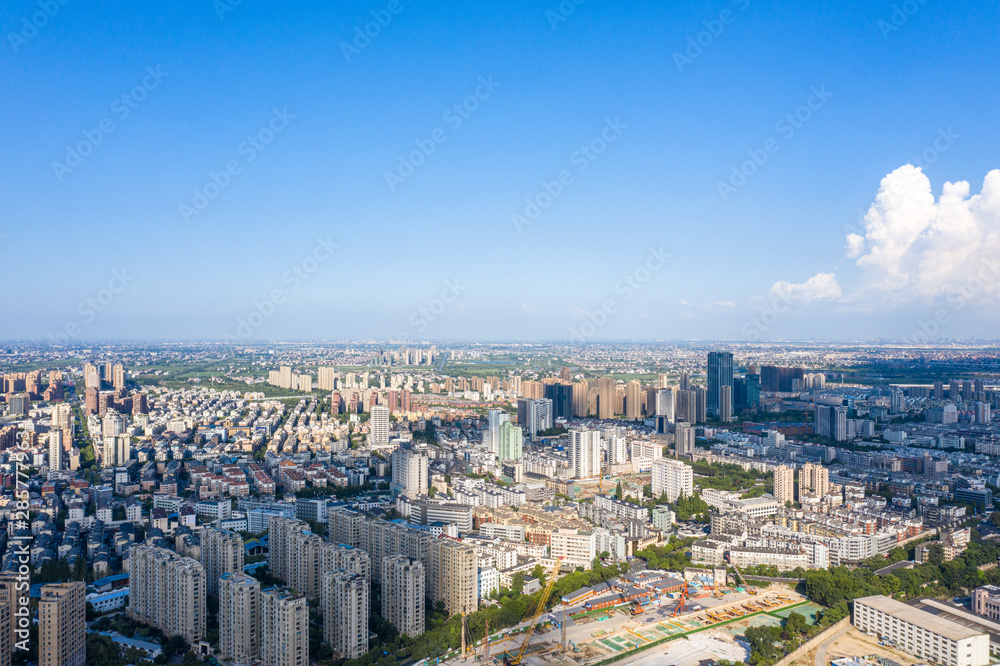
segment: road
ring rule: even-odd
[[[838,640],[847,632],[852,628],[852,625],[848,624],[838,631],[832,636],[824,641],[817,650],[815,658],[815,666],[827,666],[826,655],[828,648]]]

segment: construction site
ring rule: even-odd
[[[780,625],[793,610],[802,613],[810,623],[815,620],[817,607],[788,587],[781,585],[759,590],[746,583],[738,569],[734,585],[724,573],[721,584],[715,579],[687,570],[683,582],[677,591],[606,605],[607,596],[571,605],[557,606],[549,612],[540,612],[549,597],[546,593],[529,621],[477,641],[471,635],[465,649],[429,663],[453,664],[472,663],[507,665],[551,666],[555,664],[576,664],[586,666],[613,661],[634,664],[690,664],[705,659],[744,661],[750,654],[743,634],[748,627],[763,624]],[[551,581],[545,592],[551,592]]]

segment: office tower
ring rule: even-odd
[[[501,460],[520,460],[523,455],[523,434],[520,427],[509,422],[504,422],[499,429],[498,458]]]
[[[680,496],[691,496],[693,492],[693,468],[680,461],[666,458],[661,458],[654,461],[652,470],[651,487],[653,497],[658,499],[665,494],[668,502],[675,502]]]
[[[488,416],[488,428],[490,435],[490,450],[499,455],[500,428],[502,424],[510,421],[510,415],[505,411],[498,409],[490,409]]]
[[[720,418],[721,389],[724,385],[731,389],[733,381],[733,354],[729,352],[718,352],[714,351],[708,353],[707,372],[707,391],[706,402],[707,414],[717,418]]]
[[[277,516],[271,516],[268,526],[269,543],[268,560],[268,574],[276,578],[287,582],[291,573],[291,563],[294,553],[291,548],[293,534],[309,530],[308,524],[303,521]]]
[[[675,408],[674,393],[672,389],[666,388],[662,388],[655,391],[655,416],[663,417],[670,423],[675,422]]]
[[[225,657],[236,664],[248,664],[260,659],[260,626],[261,622],[260,601],[261,585],[256,579],[241,572],[228,572],[221,574],[218,583],[219,609],[218,615],[219,627],[219,646]]]
[[[783,505],[787,502],[794,502],[794,471],[785,465],[781,465],[774,469],[774,497]]]
[[[129,616],[138,621],[154,626],[168,635],[180,635],[190,643],[195,643],[204,636],[206,624],[206,584],[204,567],[198,562],[168,550],[152,546],[138,545],[129,550],[130,570],[130,597]]]
[[[759,374],[751,373],[746,375],[745,380],[745,400],[741,408],[755,410],[760,406],[761,378]]]
[[[113,367],[113,377],[112,382],[114,390],[125,389],[125,375],[124,366],[121,364],[115,364]]]
[[[613,419],[615,415],[615,408],[616,386],[615,379],[603,377],[597,380],[598,401],[597,402],[597,415],[599,419]]]
[[[574,478],[589,478],[601,474],[601,439],[600,432],[595,430],[570,429],[569,458],[570,466]]]
[[[86,666],[86,614],[85,583],[81,581],[64,583],[50,584],[41,586],[38,606],[39,654],[39,666]]]
[[[676,457],[689,456],[694,452],[695,448],[696,433],[693,424],[685,422],[679,421],[675,425],[674,440]]]
[[[814,494],[821,497],[827,494],[829,490],[829,470],[821,465],[814,465],[806,462],[799,470],[799,489],[800,497],[802,493]]]
[[[719,396],[718,417],[720,421],[727,423],[732,420],[732,393],[733,387],[724,385],[719,387]]]
[[[414,497],[420,495],[426,495],[428,491],[428,457],[424,453],[401,447],[391,454],[393,493]]]
[[[766,392],[774,393],[783,392],[793,392],[795,380],[799,380],[800,386],[804,376],[804,370],[801,368],[787,368],[767,365],[761,367],[760,375],[761,377],[761,389]]]
[[[544,384],[543,397],[552,401],[553,419],[562,418],[569,419],[573,417],[573,385],[564,383]]]
[[[607,441],[608,455],[608,465],[619,465],[628,462],[627,440],[624,436],[613,431],[611,432],[605,431],[604,439]]]
[[[478,571],[475,545],[455,541],[447,537],[440,537],[431,541],[429,550],[430,568],[429,572],[431,597],[435,602],[440,601],[444,602],[448,615],[474,612],[478,605]]]
[[[370,598],[368,578],[356,573],[341,571],[332,571],[324,574],[322,582],[322,604],[324,639],[341,658],[360,659],[368,650],[368,625]]]
[[[48,442],[49,466],[50,470],[59,470],[64,467],[65,461],[64,431],[60,429],[53,429],[48,434]]]
[[[540,432],[553,428],[552,407],[552,401],[548,399],[520,399],[518,403],[518,422],[524,429],[529,439],[533,439]]]
[[[206,588],[207,593],[216,597],[219,593],[219,577],[226,573],[242,573],[244,561],[244,550],[242,538],[236,532],[210,527],[203,530],[200,537],[201,555],[200,561],[204,567],[207,581]]]
[[[368,440],[370,445],[385,445],[389,443],[389,411],[388,407],[376,405],[371,408]]]
[[[626,386],[625,416],[629,419],[636,420],[642,418],[641,405],[641,383],[637,380],[631,380]]]
[[[585,417],[589,414],[588,405],[589,382],[585,381],[573,383],[572,387],[573,417]]]
[[[842,406],[816,405],[814,410],[815,414],[814,421],[814,433],[821,436],[828,437],[837,441],[844,441],[848,438],[847,423],[847,408]]]
[[[307,666],[309,662],[309,622],[307,600],[302,594],[286,587],[271,587],[261,591],[260,597],[261,631],[261,666]]]

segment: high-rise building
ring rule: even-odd
[[[440,537],[430,542],[430,595],[433,600],[444,602],[448,615],[474,612],[478,605],[478,571],[476,549],[474,545],[453,540],[447,537]]]
[[[420,561],[401,555],[382,558],[381,595],[382,599],[381,610],[382,617],[394,626],[399,632],[412,638],[421,635],[425,629],[425,573],[423,565]]]
[[[704,423],[707,419],[707,390],[703,387],[696,387],[693,391],[695,399],[695,422],[700,423]]]
[[[847,422],[848,408],[843,406],[816,405],[814,410],[815,414],[814,423],[814,433],[823,436],[839,441],[844,441],[848,439]]]
[[[806,462],[799,470],[799,490],[800,496],[804,493],[814,494],[821,497],[825,495],[829,492],[829,470],[821,465],[814,465]]]
[[[14,648],[11,631],[12,623],[11,606],[7,603],[0,603],[0,666],[11,666],[11,658]]]
[[[86,666],[86,598],[85,583],[81,581],[49,584],[41,586],[38,606],[39,654],[39,666]]]
[[[290,580],[293,559],[295,554],[292,548],[292,538],[293,534],[309,530],[308,524],[303,521],[277,516],[272,516],[268,524],[269,547],[268,556],[268,571],[269,575],[286,582]]]
[[[131,441],[128,435],[120,434],[103,436],[103,449],[101,461],[101,466],[105,468],[125,465],[131,459]]]
[[[553,425],[552,408],[552,401],[548,399],[519,399],[518,404],[518,422],[523,428],[529,439],[534,439],[539,432],[551,429]]]
[[[256,579],[241,572],[225,572],[219,578],[218,586],[219,608],[218,618],[219,624],[219,647],[227,659],[236,664],[248,664],[260,659],[261,599],[260,601],[261,585]]]
[[[422,452],[401,447],[391,454],[393,491],[397,494],[401,494],[411,497],[427,494],[429,490],[428,485],[428,456]]]
[[[238,573],[243,571],[244,559],[244,549],[242,539],[238,533],[213,527],[208,527],[202,531],[200,539],[201,553],[200,560],[205,569],[207,593],[214,596],[219,594],[219,577],[226,573]]]
[[[675,431],[674,435],[675,443],[675,455],[678,457],[691,455],[695,449],[695,429],[693,425],[679,420],[675,425]]]
[[[721,405],[722,395],[721,387],[726,386],[731,390],[733,383],[733,353],[714,351],[708,353],[707,374],[707,384],[706,407],[708,415],[719,418]]]
[[[306,597],[300,593],[286,587],[271,587],[261,591],[261,666],[307,666],[309,662],[309,624],[308,607]]]
[[[498,458],[501,460],[520,460],[523,455],[523,435],[520,427],[509,422],[504,422],[500,427],[498,433],[499,440],[498,447]]]
[[[760,368],[761,390],[769,393],[788,392],[792,392],[795,380],[801,381],[804,377],[804,370],[801,368],[789,368],[766,365]]]
[[[679,380],[679,389],[682,391],[686,391],[690,390],[690,377],[689,372],[685,371],[680,373]]]
[[[664,417],[670,423],[675,423],[675,403],[673,390],[669,388],[661,388],[656,390],[655,395],[655,415],[659,417]]]
[[[553,419],[562,418],[571,419],[573,415],[573,385],[565,383],[544,384],[543,397],[552,401],[552,407]]]
[[[603,438],[607,443],[608,456],[607,459],[609,465],[618,465],[626,463],[629,459],[628,454],[627,440],[625,436],[618,433],[616,429],[606,429]]]
[[[0,572],[0,666],[10,666],[10,657],[14,646],[18,641],[16,632],[18,617],[26,616],[29,612],[27,595],[20,589],[23,583],[13,571]],[[6,654],[7,662],[3,661]],[[21,605],[22,598],[25,603]],[[6,651],[1,648],[7,647]]]
[[[52,430],[59,429],[65,431],[68,437],[72,437],[74,429],[73,415],[71,406],[66,403],[60,403],[53,406],[52,413]]]
[[[389,443],[389,410],[386,406],[377,405],[371,408],[371,412],[369,424],[369,443],[375,445],[385,445]]]
[[[601,444],[601,436],[599,431],[582,429],[570,429],[569,456],[570,467],[573,473],[574,478],[589,478],[601,474],[602,467]]]
[[[732,386],[723,385],[719,387],[719,398],[718,419],[726,424],[731,421],[733,412],[732,403]]]
[[[665,494],[668,502],[674,502],[681,496],[691,496],[693,492],[693,468],[680,461],[666,458],[661,458],[654,461],[652,470],[651,489],[654,498],[660,498]]]
[[[597,380],[597,389],[598,393],[597,408],[597,414],[599,419],[613,419],[615,415],[616,395],[616,383],[614,379],[603,377]]]
[[[114,390],[125,390],[125,372],[123,364],[115,364],[113,367],[113,375],[112,382]]]
[[[152,546],[138,545],[129,550],[130,582],[130,597],[129,616],[138,621],[152,625],[168,635],[179,635],[192,644],[203,638],[206,626],[206,584],[204,567],[198,562],[168,550]]]
[[[781,465],[774,469],[774,497],[783,505],[787,502],[794,502],[794,471],[785,465]]]
[[[626,393],[625,414],[626,418],[634,420],[640,419],[642,415],[641,395],[642,391],[641,383],[637,380],[632,380],[626,384]]]
[[[323,575],[321,602],[324,622],[324,639],[341,658],[358,659],[368,652],[368,624],[370,599],[369,586],[369,579],[362,575],[344,571],[330,571]]]
[[[488,415],[488,430],[490,438],[490,450],[499,455],[500,426],[504,423],[510,421],[510,416],[506,411],[499,409],[490,409]]]
[[[49,464],[50,470],[61,470],[65,465],[65,456],[64,431],[60,429],[52,429],[48,434]]]

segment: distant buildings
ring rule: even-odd
[[[706,407],[708,415],[718,418],[722,417],[723,397],[723,387],[727,387],[729,400],[728,405],[730,416],[731,414],[731,399],[734,373],[733,372],[733,353],[714,351],[708,353],[707,372],[707,386]]]

